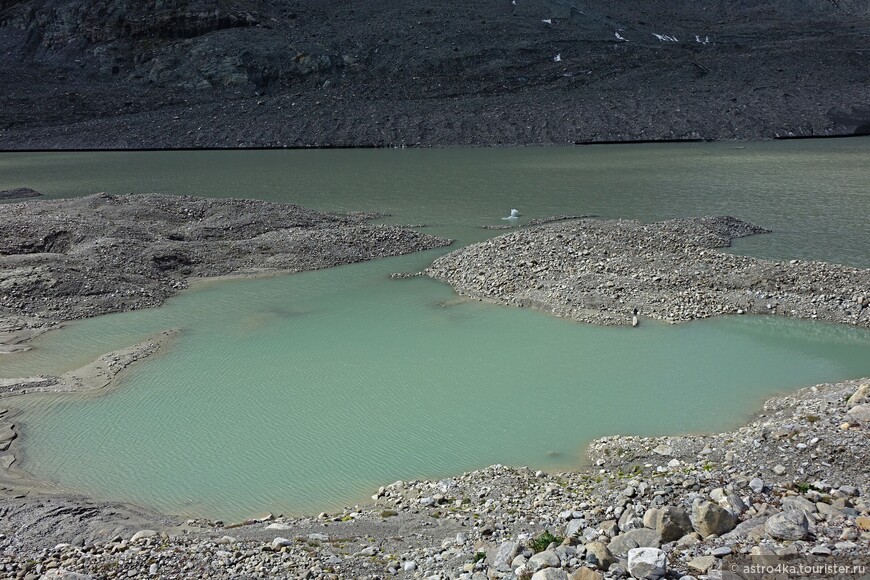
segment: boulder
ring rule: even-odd
[[[522,550],[522,545],[517,542],[510,541],[501,543],[496,552],[493,562],[493,566],[497,569],[505,571],[510,570],[510,564],[513,560]]]
[[[711,555],[707,556],[702,556],[694,558],[687,563],[687,566],[690,571],[702,574],[706,574],[709,569],[716,563],[716,557]]]
[[[645,528],[656,529],[656,523],[660,515],[661,510],[658,508],[649,508],[645,513],[643,517],[643,521]]]
[[[634,578],[640,580],[655,580],[665,575],[667,571],[667,559],[666,555],[662,550],[654,548],[636,548],[629,551],[628,556],[628,572]]]
[[[576,519],[568,522],[568,524],[566,525],[564,534],[566,538],[571,538],[575,536],[582,531],[584,527],[586,522],[581,519]]]
[[[865,424],[870,423],[870,404],[860,404],[852,407],[846,414],[846,418],[851,422]]]
[[[621,534],[616,536],[608,543],[607,547],[610,552],[616,555],[622,556],[627,554],[629,550],[640,547],[637,542],[625,534]]]
[[[568,573],[559,568],[545,568],[533,574],[531,580],[569,580]]]
[[[561,562],[557,554],[551,550],[547,550],[533,555],[526,564],[526,569],[531,572],[535,572],[544,568],[555,567],[557,568],[561,566]]]
[[[661,546],[662,542],[662,536],[658,531],[645,528],[641,528],[628,531],[623,535],[627,538],[637,543],[637,547],[653,547],[657,548]]]
[[[147,529],[145,530],[141,530],[137,532],[131,537],[130,542],[136,542],[140,540],[154,537],[158,535],[158,531]]]
[[[730,531],[736,526],[737,519],[732,513],[718,505],[708,501],[700,501],[693,504],[691,520],[694,529],[705,538],[711,535],[721,535]]]
[[[818,509],[814,503],[801,496],[790,496],[782,499],[781,504],[784,511],[791,510],[800,510],[809,515],[818,511]]]
[[[674,541],[693,531],[692,524],[688,515],[685,510],[672,506],[666,506],[659,511],[658,516],[655,522],[654,529],[660,534],[662,543]]]
[[[589,568],[581,567],[569,575],[569,580],[603,580],[604,576],[600,573]]]
[[[803,511],[791,509],[771,516],[765,523],[765,530],[771,537],[782,540],[800,540],[806,538],[809,532],[809,523],[805,514]]]
[[[861,384],[854,394],[848,399],[847,404],[850,407],[866,403],[870,403],[870,383]]]
[[[610,549],[604,544],[600,542],[591,542],[586,545],[586,561],[591,564],[595,565],[599,569],[607,571],[611,565],[617,562],[617,560]]]

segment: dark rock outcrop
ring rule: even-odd
[[[39,192],[30,188],[24,188],[18,188],[0,191],[0,200],[19,199],[39,197],[43,195]]]

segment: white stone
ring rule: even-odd
[[[265,529],[270,530],[287,530],[291,529],[291,526],[285,523],[274,523],[267,525]]]
[[[667,570],[667,556],[662,550],[654,548],[644,547],[646,548],[635,548],[628,551],[628,570],[632,577],[641,580],[654,580],[660,578],[666,574]]]
[[[140,540],[154,537],[158,535],[158,532],[154,530],[149,530],[141,530],[135,533],[131,538],[130,542],[136,542]]]

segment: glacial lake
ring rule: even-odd
[[[638,328],[603,328],[567,321],[538,312],[459,300],[449,286],[427,279],[393,280],[390,272],[421,270],[446,249],[274,278],[207,283],[173,298],[164,307],[79,321],[39,339],[32,352],[0,358],[0,377],[62,372],[169,327],[183,331],[167,352],[136,367],[118,389],[97,398],[56,395],[4,402],[25,407],[23,468],[66,489],[137,503],[171,513],[236,520],[263,513],[312,513],[362,501],[378,487],[398,479],[441,478],[495,463],[562,469],[580,465],[587,441],[608,434],[669,434],[730,429],[749,419],[767,396],[808,385],[870,375],[870,332],[845,326],[765,317],[727,317],[675,326],[646,322]],[[330,211],[366,210],[390,213],[389,223],[430,225],[424,231],[457,239],[455,247],[501,233],[479,227],[498,224],[513,206],[527,219],[558,214],[593,214],[651,221],[673,217],[728,214],[771,228],[775,233],[739,240],[730,251],[771,259],[817,259],[870,268],[870,138],[814,141],[460,150],[267,151],[0,153],[0,189],[29,185],[55,198],[96,192],[157,192],[284,201]]]

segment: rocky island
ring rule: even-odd
[[[680,322],[725,314],[768,314],[820,320],[870,327],[870,270],[808,261],[775,262],[721,252],[735,238],[768,232],[763,228],[729,217],[672,220],[648,224],[630,220],[570,220],[534,228],[526,228],[459,249],[435,260],[425,274],[450,283],[461,295],[516,306],[528,306],[585,322],[605,324],[628,324],[634,308],[639,308],[641,316],[669,322]]]
[[[0,351],[22,350],[30,338],[64,321],[158,305],[188,285],[191,279],[310,270],[445,246],[451,241],[403,228],[367,223],[375,214],[332,215],[292,205],[240,199],[211,199],[152,194],[119,196],[103,193],[80,198],[0,205]]]
[[[815,136],[867,135],[870,131],[867,54],[870,7],[864,0],[755,0],[749,3],[712,0],[485,0],[481,1],[325,2],[321,0],[146,0],[3,0],[0,5],[0,149],[100,149],[220,147],[348,147],[564,145],[624,141],[766,139]]]
[[[23,392],[113,389],[128,367],[172,344],[172,330],[62,375],[0,382],[0,568],[9,578],[86,580],[90,578],[375,578],[586,580],[609,578],[740,578],[729,571],[750,562],[867,565],[870,522],[867,457],[870,443],[870,382],[866,379],[819,385],[770,399],[751,423],[728,433],[650,438],[614,436],[596,440],[588,447],[589,465],[570,472],[552,473],[498,465],[440,480],[399,481],[372,490],[371,502],[302,518],[269,513],[240,522],[176,518],[125,504],[99,501],[58,490],[16,469],[15,456],[21,437],[15,399]],[[4,206],[0,238],[4,316],[33,331],[39,321],[56,321],[158,304],[197,276],[294,271],[444,245],[448,241],[399,228],[366,224],[367,214],[329,215],[291,206],[252,201],[101,194],[78,199]],[[736,237],[765,231],[730,217],[647,223],[582,218],[515,231],[440,257],[426,273],[449,281],[463,294],[510,304],[535,306],[593,323],[624,323],[631,305],[644,302],[643,315],[676,321],[742,310],[818,318],[866,326],[867,271],[824,264],[752,260],[718,251]]]

